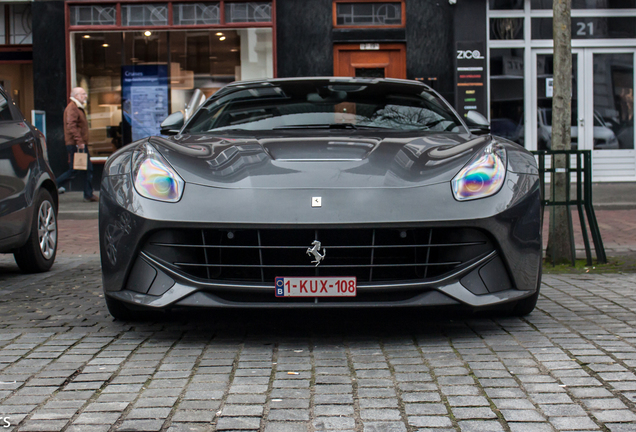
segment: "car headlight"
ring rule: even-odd
[[[454,197],[459,201],[463,201],[487,197],[496,194],[501,188],[504,182],[506,171],[506,154],[504,148],[491,144],[469,162],[454,178],[451,183]]]
[[[179,201],[183,193],[185,182],[155,148],[147,143],[140,146],[135,152],[133,159],[133,169],[134,187],[139,194],[147,198],[167,202],[175,202]]]

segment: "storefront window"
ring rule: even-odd
[[[572,0],[571,9],[624,9],[636,7],[636,0]],[[553,9],[553,0],[531,0],[531,9]]]
[[[10,18],[9,22],[10,26],[10,39],[9,43],[13,45],[24,44],[33,44],[32,29],[32,21],[31,4],[16,4],[14,5],[10,5],[9,12],[10,10]]]
[[[4,6],[0,5],[0,44],[2,45],[6,44],[5,33],[5,15]]]
[[[341,26],[398,26],[403,24],[402,11],[402,2],[390,2],[362,3],[358,2],[356,3],[336,3],[336,25]]]
[[[238,2],[234,3],[225,3],[225,19],[227,23],[269,22],[272,21],[272,13],[271,2]]]
[[[489,10],[524,10],[524,0],[489,0]]]
[[[123,26],[159,26],[168,25],[168,4],[157,4],[141,3],[139,4],[125,4],[121,6],[121,21]]]
[[[490,56],[491,125],[492,133],[520,144],[524,146],[524,49],[490,49]]]
[[[490,18],[490,40],[511,40],[522,39],[524,38],[523,25],[524,18]]]
[[[121,33],[97,32],[73,34],[74,56],[73,87],[80,86],[86,90],[89,96],[87,104],[87,116],[89,121],[90,137],[89,147],[91,155],[96,156],[108,155],[121,146],[121,132],[115,140],[115,133],[121,122],[121,71],[123,39]]]
[[[211,25],[220,24],[220,3],[173,3],[173,25]]]
[[[75,5],[70,7],[70,24],[76,26],[101,25],[116,25],[116,7],[113,5]]]
[[[594,114],[594,150],[634,149],[634,54],[630,53],[623,54],[593,54],[594,92],[593,96]]]
[[[636,17],[630,17],[572,17],[571,34],[572,39],[624,39],[636,37]],[[553,22],[552,18],[532,18],[532,39],[553,39]]]
[[[225,85],[236,80],[273,78],[273,53],[272,30],[268,28],[246,28],[242,29],[187,30],[143,30],[119,32],[76,32],[72,34],[71,86],[82,86],[89,94],[88,110],[91,156],[108,155],[120,147],[142,137],[157,134],[160,122],[169,114],[183,109],[196,89],[200,89],[208,97]]]

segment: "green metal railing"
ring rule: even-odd
[[[592,194],[592,175],[591,150],[549,150],[545,151],[532,151],[538,158],[540,184],[544,207],[566,206],[573,259],[576,259],[571,209],[573,205],[577,207],[585,249],[587,265],[592,265],[592,256],[584,213],[586,214],[590,232],[593,242],[598,263],[607,263],[607,258],[593,207]],[[550,195],[546,200],[546,173],[551,173],[551,177],[556,173],[564,173],[566,181],[566,196],[564,201],[556,201],[554,182],[550,182]],[[565,155],[565,168],[555,168],[555,155]],[[573,172],[576,176],[575,193],[573,198],[571,193]],[[552,214],[550,218],[551,231],[554,230],[555,219]],[[550,160],[550,168],[546,168],[546,159]],[[572,166],[572,156],[574,156],[576,166]]]

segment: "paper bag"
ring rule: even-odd
[[[73,165],[73,169],[76,170],[87,170],[88,159],[88,154],[86,153],[81,152],[77,152],[74,154]]]

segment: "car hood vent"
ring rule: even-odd
[[[307,162],[326,161],[361,161],[367,159],[372,151],[377,147],[381,140],[354,140],[350,139],[318,140],[305,140],[300,142],[297,140],[269,140],[263,139],[260,143],[273,160],[280,161]]]

